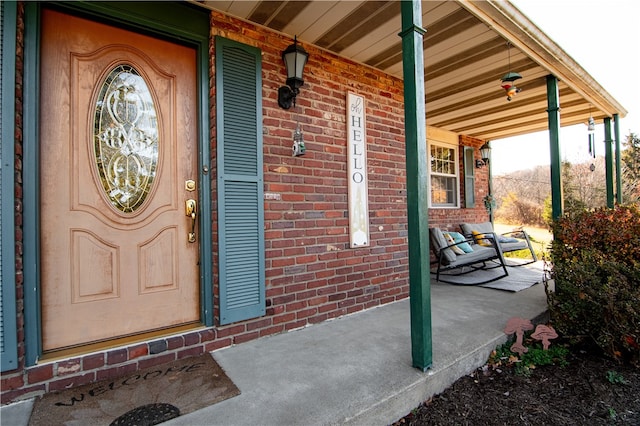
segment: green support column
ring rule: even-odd
[[[420,0],[403,0],[401,4],[402,26],[403,72],[404,80],[406,165],[407,183],[409,273],[412,358],[413,366],[424,371],[432,365],[432,337],[430,283],[428,227],[426,125],[424,79],[423,36],[421,4]]]
[[[606,182],[606,186],[607,208],[614,208],[614,197],[613,166],[613,154],[612,145],[613,143],[611,133],[611,118],[607,116],[604,120],[605,141],[605,160]]]
[[[562,181],[561,177],[562,169],[559,138],[560,124],[560,107],[559,100],[558,81],[556,77],[552,75],[547,75],[547,82],[548,122],[550,141],[550,159],[551,181],[552,211],[552,219],[556,219],[563,215],[563,196]]]
[[[619,117],[618,113],[613,115],[614,123],[615,149],[615,158],[616,180],[616,204],[622,204],[622,183],[621,160],[621,147],[619,123]]]

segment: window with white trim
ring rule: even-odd
[[[436,141],[429,141],[430,167],[429,179],[430,187],[429,189],[430,197],[429,203],[432,208],[459,208],[459,168],[458,145],[451,145]]]

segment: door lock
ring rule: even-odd
[[[188,199],[185,203],[185,208],[186,216],[191,217],[191,232],[188,233],[188,242],[193,243],[196,241],[195,227],[196,225],[197,207],[196,200],[192,199]]]

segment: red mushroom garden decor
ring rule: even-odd
[[[542,340],[543,350],[548,350],[550,344],[549,340],[554,339],[558,337],[558,335],[554,329],[550,326],[540,324],[536,327],[535,332],[530,336],[537,340]]]
[[[504,330],[505,334],[510,335],[514,333],[516,334],[516,341],[510,348],[512,352],[515,352],[521,355],[529,351],[523,344],[524,332],[530,330],[534,328],[532,323],[528,320],[518,317],[514,317],[509,319],[506,326]]]

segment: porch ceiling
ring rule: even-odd
[[[546,75],[553,74],[560,79],[561,126],[587,122],[590,112],[597,122],[616,113],[623,117],[628,112],[564,51],[514,6],[506,1],[422,1],[423,25],[427,32],[424,36],[424,60],[427,124],[486,140],[492,140],[547,129],[547,112]],[[323,0],[301,1],[230,1],[202,0],[199,4],[298,38],[301,42],[315,45],[350,59],[402,78],[401,18],[399,1],[331,1]],[[510,44],[511,69],[524,77],[515,84],[523,90],[509,102],[500,84],[500,78],[509,70],[507,40]]]

